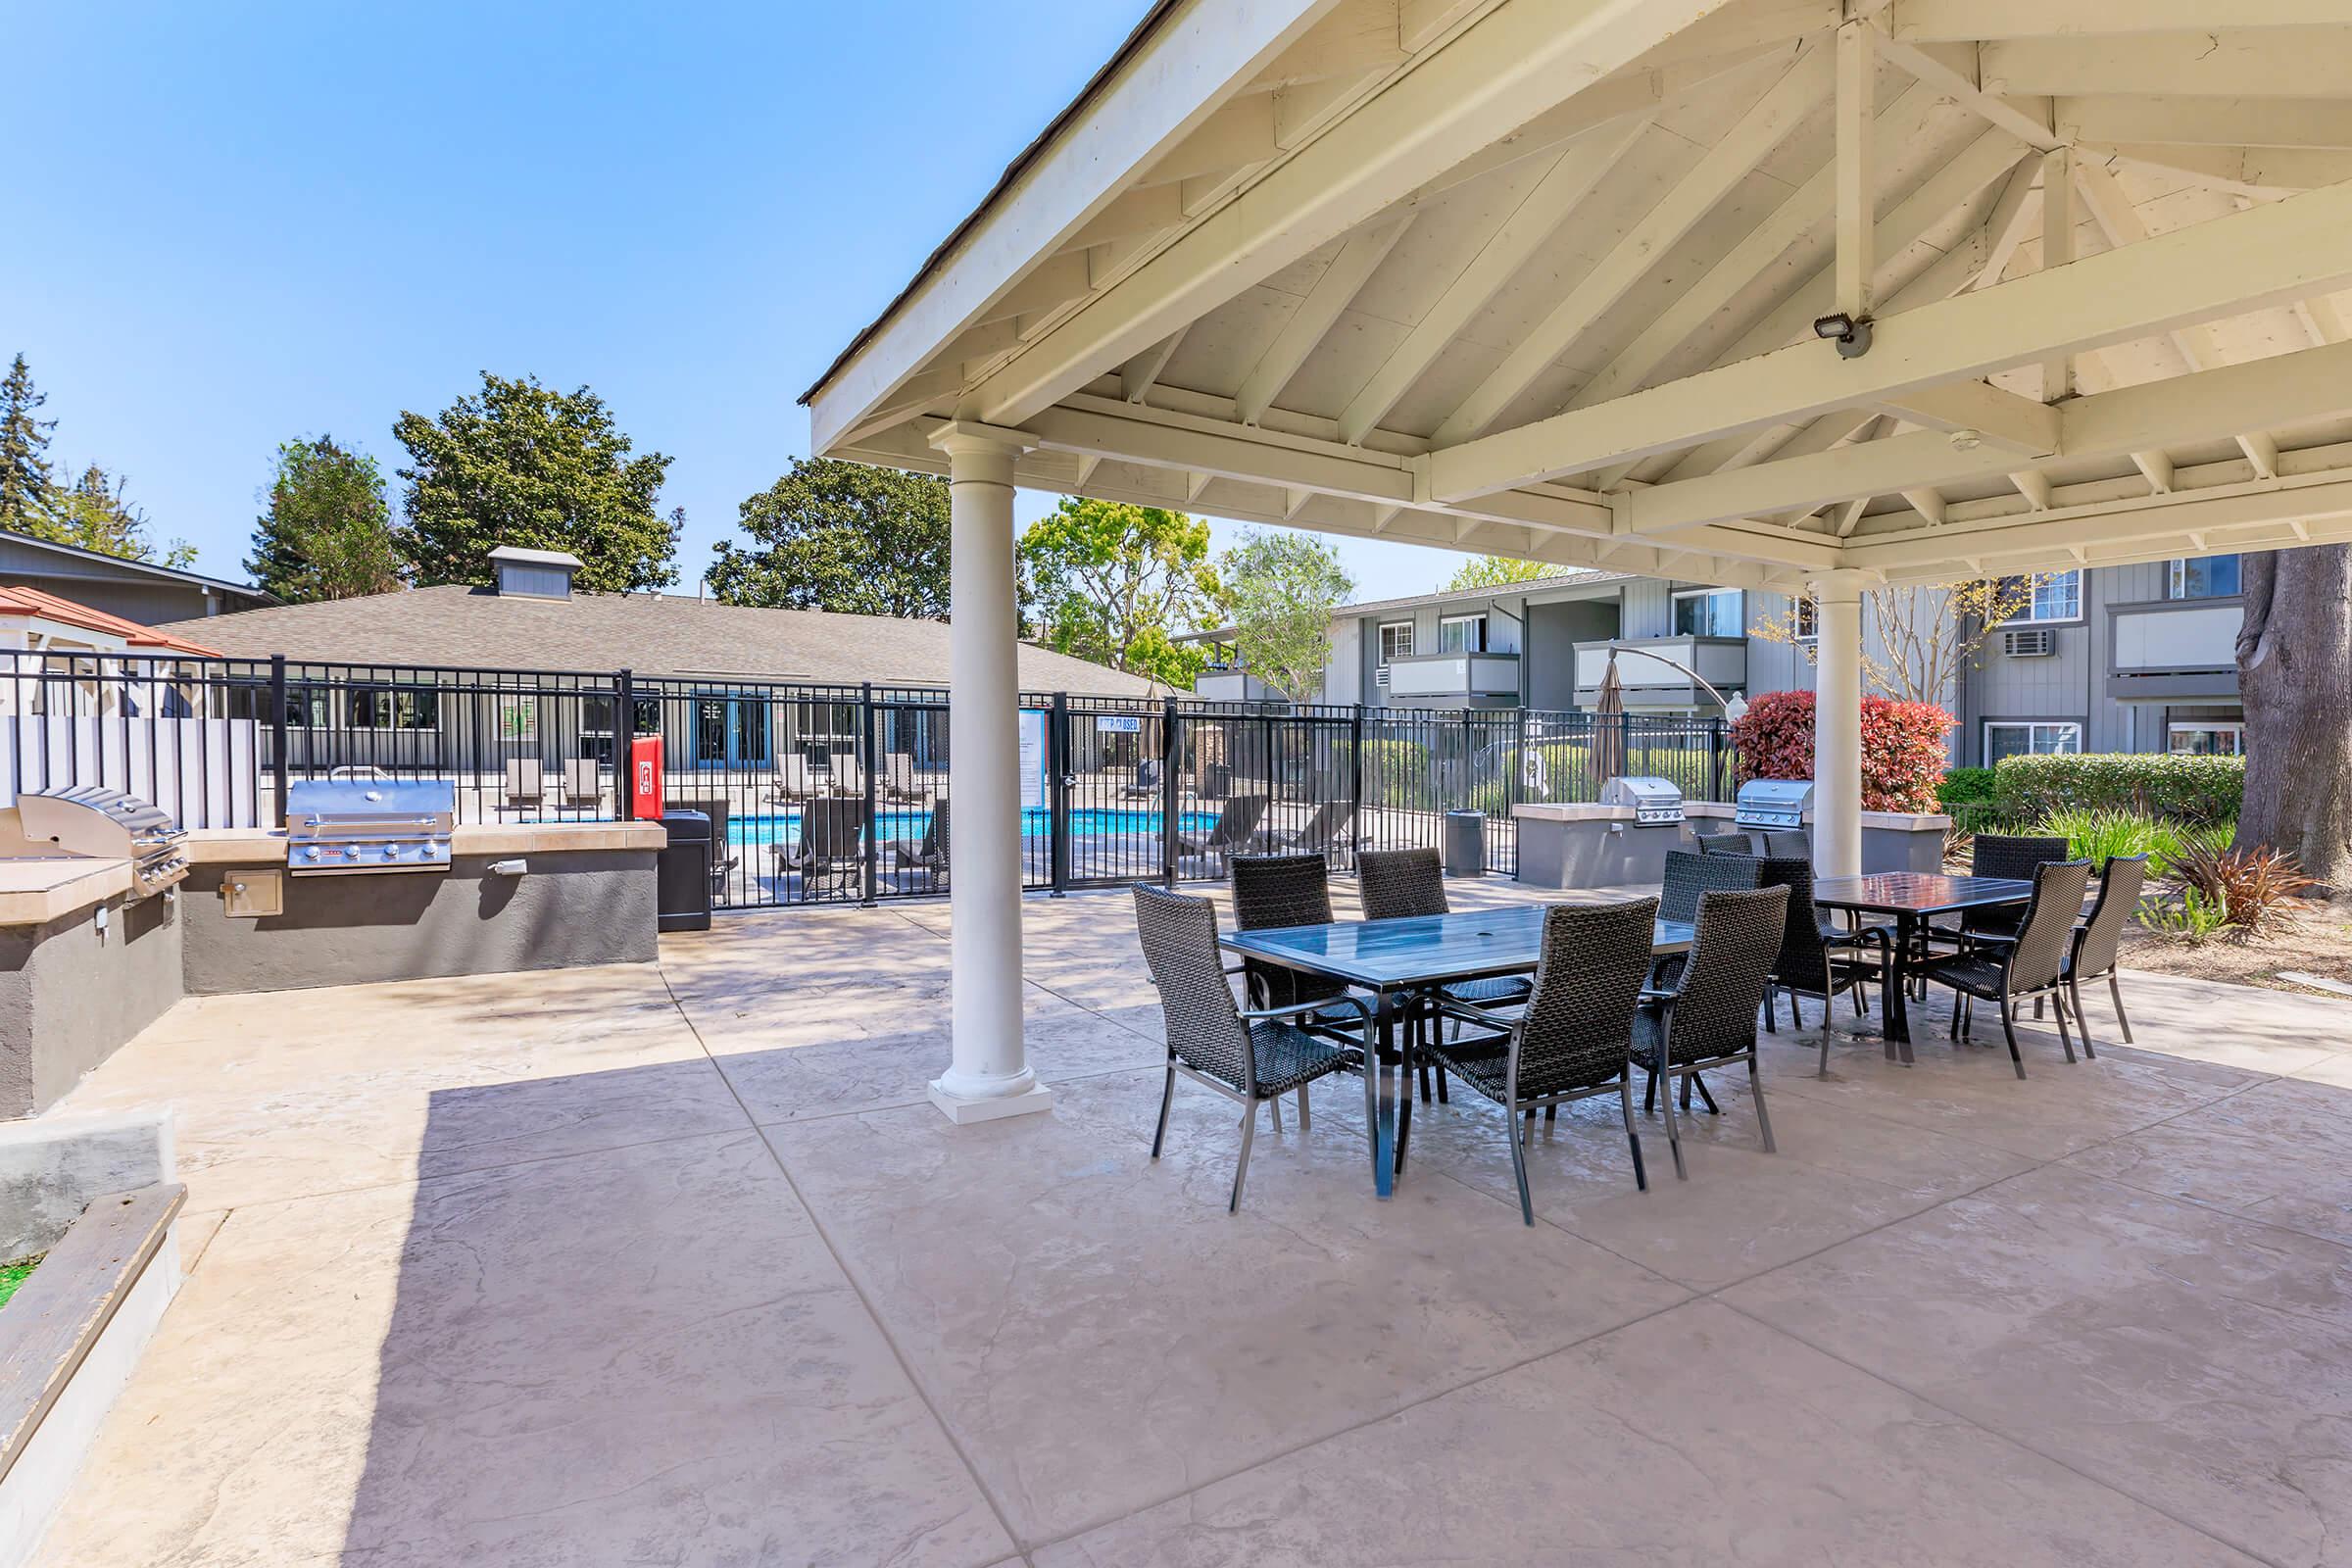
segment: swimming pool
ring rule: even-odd
[[[1163,813],[1157,810],[1083,808],[1069,812],[1072,835],[1081,838],[1143,837],[1156,838],[1162,831]],[[801,814],[793,809],[772,814],[730,820],[728,831],[729,842],[739,845],[798,842]],[[926,808],[888,808],[877,813],[877,834],[883,840],[919,840],[929,828],[931,814]],[[1218,819],[1215,812],[1194,811],[1179,813],[1179,830],[1193,834],[1206,833]],[[1049,830],[1049,812],[1041,808],[1022,811],[1023,837],[1045,837]]]

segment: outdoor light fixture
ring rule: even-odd
[[[1981,432],[1972,428],[1960,428],[1949,432],[1949,442],[1953,450],[1961,452],[1973,452],[1982,445],[1983,437]]]
[[[1840,312],[1816,318],[1813,323],[1813,330],[1817,337],[1835,342],[1841,358],[1858,358],[1868,352],[1872,341],[1872,320],[1868,316],[1854,317]]]

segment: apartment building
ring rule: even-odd
[[[1436,593],[1345,607],[1337,612],[1320,701],[1378,707],[1558,710],[1592,706],[1614,644],[1627,708],[1638,712],[1718,712],[1709,685],[1726,697],[1813,687],[1813,665],[1803,639],[1809,609],[1781,596],[1616,573],[1581,572],[1490,588]],[[1960,720],[1952,741],[1956,763],[1986,763],[2019,752],[2242,752],[2243,726],[2234,667],[2234,641],[2242,612],[2235,556],[2055,573],[2034,583],[2025,612],[1992,630],[1941,699]],[[1260,699],[1274,695],[1227,659],[1200,679],[1198,695],[1214,699]],[[1865,601],[1865,643],[1883,662],[1893,662],[1873,605]],[[1228,628],[1200,636],[1224,653]],[[1796,638],[1757,636],[1766,626],[1787,627]]]

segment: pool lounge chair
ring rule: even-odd
[[[1255,846],[1258,825],[1267,809],[1268,796],[1251,794],[1229,797],[1217,820],[1205,834],[1196,835],[1179,831],[1174,838],[1175,853],[1180,859],[1205,859],[1221,862],[1237,853],[1245,853]]]
[[[888,845],[894,871],[918,874],[920,885],[935,889],[944,885],[950,862],[950,799],[942,796],[934,804],[922,834],[917,839],[893,841]]]
[[[1334,850],[1353,850],[1357,838],[1352,830],[1355,805],[1348,801],[1332,801],[1319,807],[1307,823],[1298,829],[1273,829],[1267,835],[1278,849],[1319,852],[1328,857]]]
[[[829,797],[807,802],[802,808],[797,842],[771,845],[779,874],[798,872],[802,878],[802,897],[806,899],[821,896],[817,890],[828,882],[855,881],[862,870],[862,843],[867,824],[862,799]]]
[[[594,758],[567,759],[564,764],[563,791],[563,806],[572,808],[595,808],[601,806],[604,795],[600,765]]]
[[[1136,763],[1136,774],[1133,782],[1123,787],[1121,793],[1124,798],[1149,800],[1157,799],[1164,793],[1163,762],[1158,759],[1146,759]]]
[[[505,764],[504,795],[508,808],[538,808],[544,803],[545,785],[542,761],[535,758],[508,759]]]

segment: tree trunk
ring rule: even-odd
[[[2245,798],[2234,841],[2240,851],[2262,846],[2294,853],[2304,870],[2340,898],[2352,893],[2352,545],[2331,545],[2245,555],[2240,571],[2246,612],[2235,651],[2247,729]]]

